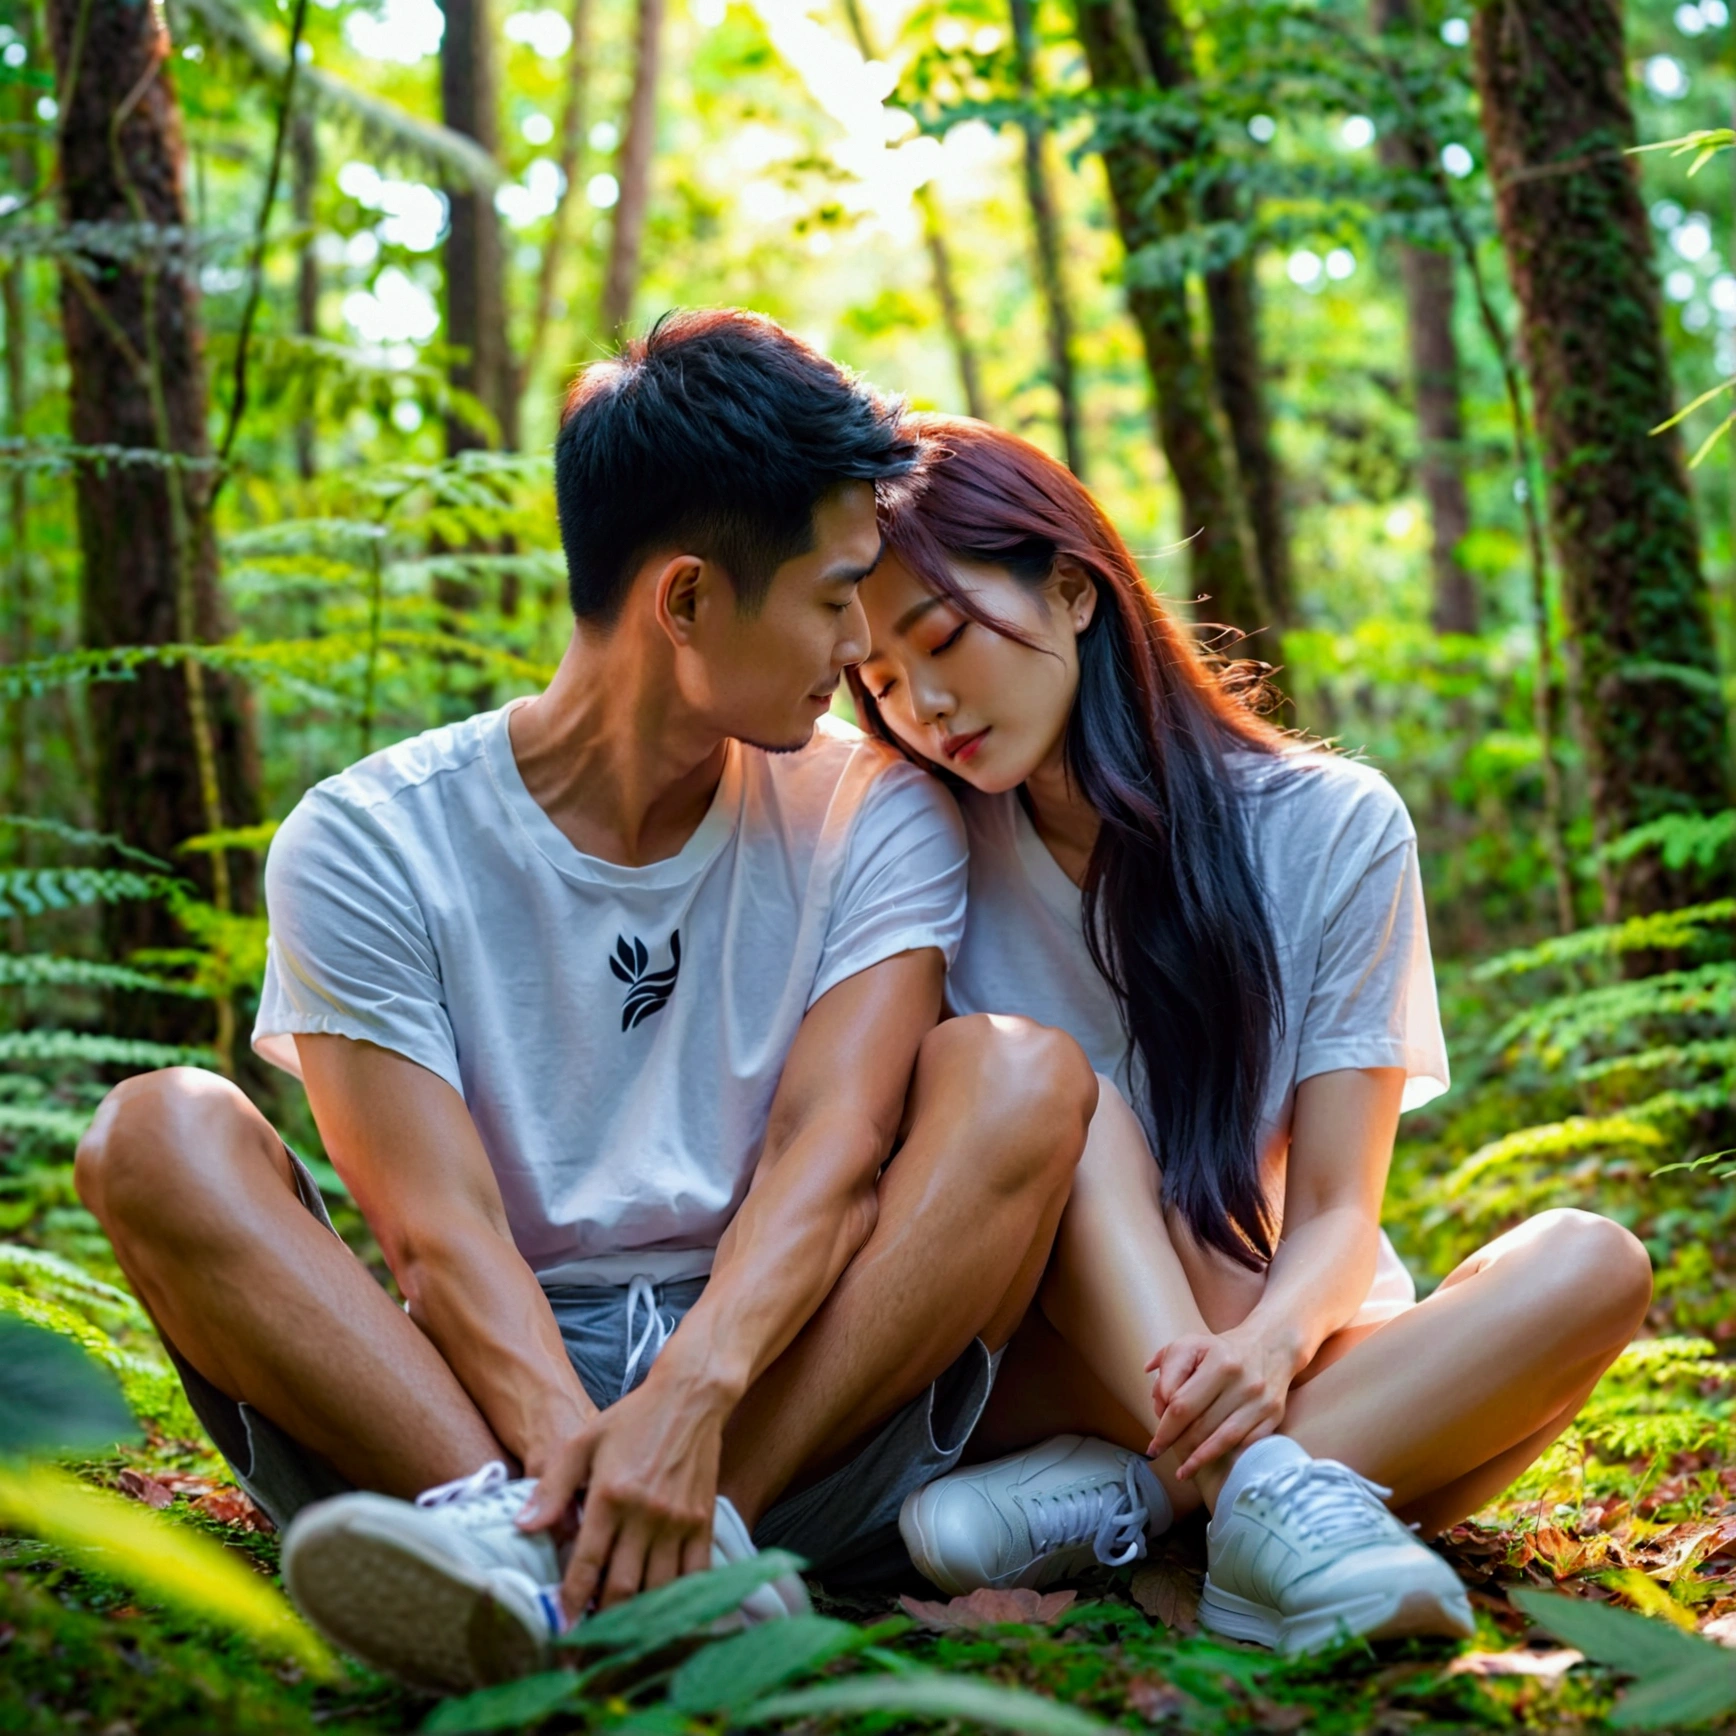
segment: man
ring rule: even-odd
[[[958,816],[934,780],[824,717],[841,672],[868,649],[856,588],[880,555],[875,499],[916,462],[893,409],[771,323],[739,312],[675,316],[574,387],[556,446],[556,495],[577,623],[561,668],[540,696],[390,748],[309,792],[275,839],[266,874],[273,941],[254,1045],[303,1079],[326,1149],[375,1234],[407,1303],[401,1312],[330,1232],[310,1177],[247,1100],[218,1077],[185,1068],[129,1081],[110,1095],[79,1152],[77,1182],[174,1352],[193,1403],[242,1481],[287,1530],[285,1578],[309,1618],[347,1648],[416,1682],[458,1688],[534,1669],[561,1620],[773,1542],[841,1571],[884,1544],[904,1496],[954,1464],[1043,1269],[1095,1100],[1095,1076],[1069,1039],[1014,1020],[938,1020],[944,966],[962,930],[965,860]],[[801,1607],[799,1584],[758,1593],[750,1617]]]

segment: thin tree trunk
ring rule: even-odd
[[[627,323],[640,280],[644,233],[648,212],[656,137],[657,109],[666,0],[637,0],[634,74],[625,129],[618,157],[619,192],[601,307],[601,320],[605,333],[613,337]]]
[[[296,290],[296,331],[303,338],[317,338],[320,285],[319,262],[312,231],[314,191],[318,174],[318,148],[316,128],[312,114],[304,107],[293,117],[290,143],[292,162],[292,200],[294,219],[302,237],[298,248]],[[297,421],[295,436],[298,475],[310,481],[316,472],[315,426],[310,414]]]
[[[1156,398],[1159,439],[1181,498],[1184,534],[1190,537],[1191,579],[1206,599],[1205,616],[1251,634],[1273,622],[1244,522],[1234,471],[1219,430],[1209,365],[1196,346],[1185,282],[1154,283],[1141,279],[1135,263],[1139,252],[1186,227],[1186,210],[1174,195],[1157,193],[1165,165],[1146,143],[1122,131],[1104,144],[1102,155],[1130,270],[1126,290],[1128,306],[1140,334]],[[1147,83],[1143,58],[1112,0],[1079,0],[1076,18],[1095,90],[1109,98]],[[1277,661],[1270,632],[1260,641],[1260,654]]]
[[[18,465],[7,476],[7,519],[11,542],[7,557],[5,610],[8,658],[20,663],[32,656],[34,602],[29,547],[29,491],[27,470]],[[0,279],[0,298],[3,302],[6,392],[6,433],[13,441],[24,439],[27,400],[26,360],[28,344],[22,258],[9,261]],[[25,700],[15,698],[6,705],[6,787],[0,811],[19,814],[31,812],[31,787]],[[21,82],[12,88],[7,117],[16,129],[9,154],[11,179],[17,195],[26,199],[36,190],[37,166],[29,86]],[[27,55],[35,51],[33,10],[22,13]],[[11,841],[15,861],[24,862],[26,832],[14,831]],[[21,917],[15,916],[11,924],[14,950],[22,950]]]
[[[445,338],[461,354],[451,367],[452,384],[475,397],[497,419],[501,446],[516,449],[516,402],[507,344],[502,242],[499,218],[489,191],[454,185],[448,187],[449,231],[445,249],[447,309]],[[497,60],[489,0],[444,0],[445,26],[441,49],[441,88],[444,124],[473,140],[491,156],[498,156],[498,91]],[[487,434],[456,414],[447,417],[446,441],[449,454],[489,446]]]
[[[944,220],[936,189],[931,182],[917,189],[915,196],[929,258],[935,294],[959,376],[969,416],[981,420],[988,419],[988,407],[976,351],[969,334],[949,248],[946,241]],[[865,62],[880,59],[859,0],[842,0],[843,10],[857,48]]]
[[[1451,253],[1401,242],[1398,247],[1398,262],[1406,309],[1412,386],[1421,452],[1419,476],[1429,509],[1431,530],[1432,622],[1437,632],[1469,634],[1478,631],[1481,604],[1474,579],[1459,559],[1458,548],[1470,529],[1463,422],[1460,360],[1454,328],[1457,271]],[[1371,23],[1377,35],[1409,33],[1417,27],[1414,0],[1371,0]],[[1403,130],[1382,135],[1379,144],[1380,161],[1389,171],[1414,173],[1424,168]]]
[[[183,131],[167,65],[168,41],[158,10],[120,0],[50,0],[47,14],[63,99],[59,141],[62,214],[68,223],[117,225],[130,237],[98,271],[64,268],[61,295],[75,442],[157,450],[192,463],[80,465],[76,481],[82,639],[91,648],[217,639],[223,628],[209,497],[207,393],[194,265],[187,255],[138,236],[137,223],[185,228]],[[95,685],[90,692],[98,824],[170,860],[187,836],[259,817],[258,776],[250,709],[239,685],[197,665],[141,667],[135,683]],[[209,1033],[209,1009],[170,997],[126,997],[115,1011],[121,1030],[181,1041]],[[152,901],[107,906],[104,938],[112,957],[184,942],[166,910]],[[247,857],[186,861],[181,870],[239,910],[253,903]]]
[[[1046,154],[1047,130],[1034,112],[1027,112],[1022,121],[1024,180],[1032,224],[1037,279],[1044,309],[1050,378],[1057,400],[1057,416],[1067,465],[1083,481],[1086,463],[1074,353],[1074,323],[1062,263],[1058,214]],[[1028,105],[1036,98],[1037,44],[1033,0],[1009,0],[1019,91]]]
[[[589,73],[589,41],[592,0],[573,0],[570,23],[571,35],[558,155],[561,186],[539,267],[529,338],[517,365],[515,394],[521,400],[540,362],[553,316],[555,291],[567,246],[569,222],[583,161]]]
[[[1626,150],[1633,142],[1619,0],[1491,0],[1474,15],[1474,60],[1498,224],[1523,322],[1524,350],[1545,461],[1550,527],[1560,561],[1572,676],[1597,832],[1604,840],[1667,812],[1720,810],[1730,799],[1728,731],[1694,515],[1678,440],[1649,433],[1672,409],[1646,213]],[[1704,877],[1672,872],[1648,856],[1627,864],[1605,881],[1606,914],[1653,911],[1707,890]]]
[[[1280,623],[1294,613],[1293,581],[1280,466],[1273,440],[1260,352],[1252,257],[1248,254],[1204,275],[1214,384],[1235,459],[1245,518],[1267,605]],[[1197,84],[1197,65],[1192,39],[1172,0],[1130,0],[1131,19],[1153,81],[1161,90],[1182,92]],[[1205,163],[1203,216],[1224,223],[1246,220],[1229,183],[1209,169],[1210,143],[1201,137],[1183,148],[1199,163]]]

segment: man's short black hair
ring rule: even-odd
[[[767,318],[736,309],[668,313],[616,358],[587,367],[570,389],[555,447],[556,499],[574,612],[582,620],[608,625],[617,617],[636,571],[647,555],[663,548],[716,560],[728,574],[744,611],[758,607],[778,566],[812,549],[814,509],[829,492],[848,479],[883,485],[913,468],[919,444],[901,428],[901,410]]]

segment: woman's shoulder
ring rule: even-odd
[[[1310,744],[1299,744],[1275,753],[1246,752],[1230,756],[1230,769],[1243,794],[1250,823],[1257,829],[1278,828],[1295,844],[1299,832],[1343,842],[1354,841],[1376,851],[1414,837],[1414,827],[1403,798],[1380,770],[1364,761]]]

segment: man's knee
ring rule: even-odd
[[[1078,1044],[1068,1034],[1019,1017],[979,1014],[944,1021],[925,1039],[919,1064],[953,1096],[988,1156],[1006,1165],[1008,1181],[1021,1186],[1059,1172],[1070,1178],[1082,1150],[1098,1095],[1098,1078]]]
[[[188,1189],[200,1188],[200,1174],[237,1151],[271,1138],[269,1126],[236,1085],[214,1073],[194,1067],[177,1067],[131,1077],[109,1092],[77,1148],[73,1176],[79,1197],[106,1228],[146,1218],[163,1202],[179,1198],[183,1210],[190,1204]]]

